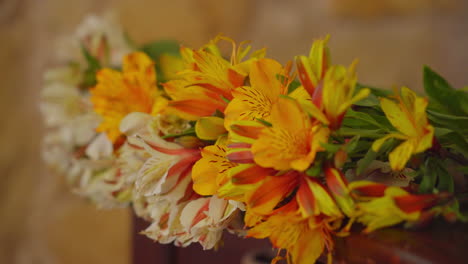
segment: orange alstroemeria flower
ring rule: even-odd
[[[389,158],[390,164],[393,170],[402,170],[412,155],[423,152],[432,146],[434,134],[434,128],[429,124],[426,113],[426,108],[428,104],[427,98],[418,97],[413,91],[406,87],[401,87],[401,95],[396,95],[396,101],[384,98],[380,99],[382,109],[386,116],[393,126],[397,129],[399,133],[391,133],[382,138],[375,141],[372,147],[374,151],[378,150],[386,140],[394,137],[404,141],[390,153]]]
[[[224,112],[228,101],[233,98],[232,93],[234,89],[244,85],[245,78],[248,74],[251,62],[256,59],[264,56],[264,51],[259,51],[255,52],[251,55],[251,59],[241,62],[242,60],[250,50],[250,46],[243,48],[241,44],[237,49],[233,40],[223,37],[218,37],[199,50],[193,50],[183,47],[181,48],[181,52],[185,65],[185,70],[180,71],[178,75],[180,79],[167,82],[164,85],[166,91],[173,100],[169,104],[169,109],[184,119],[193,120],[197,120],[201,117],[205,116],[209,116],[218,111]],[[233,43],[233,51],[230,62],[223,58],[217,44],[221,40],[225,40]]]
[[[251,86],[243,86],[236,89],[232,92],[233,98],[225,110],[225,125],[228,129],[233,121],[246,120],[252,120],[261,119],[266,121],[270,121],[270,117],[273,104],[277,102],[280,95],[286,95],[288,91],[288,69],[282,67],[277,61],[270,59],[260,59],[252,63],[249,77]]]
[[[219,187],[225,184],[228,180],[228,171],[233,168],[239,165],[226,159],[226,144],[225,140],[219,140],[216,144],[205,147],[201,152],[202,157],[194,166],[192,171],[193,187],[196,192],[201,195],[212,195],[216,194]]]
[[[161,96],[163,91],[158,90],[156,83],[156,75],[154,67],[154,63],[146,54],[139,52],[135,52],[124,57],[123,62],[123,68],[122,72],[107,68],[100,70],[97,74],[97,85],[90,90],[94,111],[101,116],[103,120],[96,130],[99,132],[105,132],[111,141],[115,142],[122,134],[119,130],[120,121],[128,114],[134,112],[138,112],[154,114],[161,112],[167,104],[167,99]]]
[[[377,229],[394,225],[405,221],[410,222],[414,222],[419,220],[423,211],[431,208],[441,201],[448,197],[445,193],[435,194],[410,194],[402,188],[393,186],[387,186],[382,184],[366,181],[357,181],[349,184],[349,188],[355,197],[357,197],[357,209],[359,213],[357,220],[367,226],[364,232],[371,232]]]
[[[284,249],[287,251],[286,256],[288,263],[302,264],[309,263],[314,263],[326,248],[328,252],[332,251],[334,246],[332,238],[332,234],[336,229],[333,220],[321,217],[315,217],[303,218],[298,214],[293,211],[286,213],[280,213],[270,216],[265,220],[253,226],[248,232],[247,236],[261,239],[265,238],[269,238],[275,248]],[[338,219],[335,223],[341,223]],[[281,259],[281,257],[277,257],[275,260]]]
[[[351,196],[346,179],[341,171],[333,167],[325,166],[324,173],[325,171],[325,176],[327,185],[334,198],[343,213],[344,212],[348,217],[353,218],[356,214],[355,203]]]
[[[272,108],[270,117],[271,127],[264,127],[258,135],[258,137],[252,144],[251,150],[255,163],[263,167],[272,168],[279,170],[284,170],[293,169],[299,171],[303,171],[307,169],[314,160],[317,152],[323,150],[321,144],[328,141],[329,130],[319,125],[314,125],[309,117],[302,109],[297,101],[287,98],[279,98]],[[236,139],[236,133],[244,127],[249,124],[246,120],[245,123],[240,123],[232,128],[235,130],[232,134],[233,139]],[[258,127],[257,122],[250,122],[251,127]]]
[[[312,46],[309,57],[299,56],[296,58],[298,73],[300,79],[303,87],[307,92],[310,97],[300,101],[308,113],[324,124],[328,125],[333,131],[339,128],[348,108],[356,102],[363,99],[369,95],[370,89],[362,89],[355,95],[355,87],[357,80],[355,69],[356,63],[354,62],[348,69],[340,65],[330,66],[330,56],[327,46],[326,46],[329,37],[315,41]]]

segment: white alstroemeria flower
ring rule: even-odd
[[[181,214],[181,223],[190,235],[193,236],[194,241],[199,242],[205,250],[213,248],[218,243],[222,236],[223,230],[230,226],[231,220],[236,219],[236,215],[239,213],[240,203],[234,201],[230,201],[219,198],[216,195],[208,198],[200,198],[190,202],[185,206]]]
[[[81,24],[78,27],[74,35],[70,37],[64,38],[59,41],[58,54],[60,60],[65,61],[76,60],[76,58],[82,59],[82,51],[81,47],[83,44],[91,54],[100,60],[103,65],[119,65],[122,57],[134,50],[125,35],[124,31],[118,23],[115,15],[109,13],[109,14],[102,16],[91,15],[85,18]],[[81,59],[80,63],[84,62]]]
[[[86,88],[80,86],[83,82],[88,63],[83,55],[82,47],[99,60],[102,66],[119,66],[123,56],[135,50],[128,42],[123,31],[111,15],[104,17],[90,16],[79,27],[74,35],[64,38],[60,45],[56,59],[64,65],[47,71],[44,75],[44,87],[41,93],[40,107],[45,123],[47,133],[43,142],[43,157],[47,164],[59,173],[64,174],[76,192],[93,200],[101,207],[113,207],[128,204],[133,194],[129,191],[132,185],[125,181],[116,165],[116,157],[113,144],[102,134],[96,134],[96,129],[102,118],[95,113]]]
[[[88,157],[92,160],[99,160],[112,158],[113,152],[113,144],[108,138],[105,133],[100,133],[87,147],[85,152]]]
[[[135,178],[135,190],[138,194],[143,196],[164,195],[175,187],[183,178],[190,177],[190,167],[197,158],[193,151],[186,151],[178,144],[166,141],[159,136],[160,132],[158,128],[159,117],[153,117],[150,115],[142,113],[131,113],[122,120],[120,126],[120,130],[127,135],[127,143],[122,150],[122,154],[119,160],[123,168],[133,168],[124,172],[130,177]],[[136,177],[130,175],[136,173]]]

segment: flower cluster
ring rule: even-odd
[[[164,42],[155,43],[136,48],[129,47],[120,64],[110,64],[109,54],[118,54],[106,30],[81,38],[84,61],[74,60],[58,72],[50,73],[44,91],[43,108],[47,123],[51,130],[47,136],[45,152],[48,163],[61,168],[77,186],[77,190],[103,207],[132,204],[136,214],[152,223],[143,233],[156,241],[184,246],[197,241],[207,250],[219,244],[224,228],[247,237],[268,238],[279,251],[276,260],[284,258],[291,263],[311,263],[326,252],[331,260],[335,237],[348,235],[353,225],[363,225],[366,232],[403,223],[414,226],[440,215],[451,221],[467,219],[458,211],[457,193],[467,192],[457,184],[466,172],[468,96],[464,90],[456,90],[429,68],[425,68],[425,88],[429,98],[421,97],[407,87],[397,88],[393,94],[358,84],[356,72],[357,61],[348,66],[333,64],[327,47],[328,37],[314,41],[308,56],[298,56],[286,66],[266,56],[265,50],[252,51],[246,43],[237,44],[227,37],[218,36],[200,49],[193,49]],[[233,47],[230,56],[223,57],[220,47],[222,43]]]

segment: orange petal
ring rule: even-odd
[[[431,207],[435,205],[437,200],[437,195],[429,194],[425,194],[427,195],[410,195],[398,196],[393,198],[397,206],[403,211],[407,213],[411,213],[420,211],[426,208],[427,208]]]
[[[297,185],[298,181],[297,173],[292,173],[279,176],[272,176],[268,177],[262,185],[258,187],[256,191],[249,197],[247,199],[248,204],[255,213],[262,214],[267,214],[271,212],[278,203],[291,193]]]
[[[274,170],[268,168],[264,168],[257,165],[253,165],[246,168],[242,166],[238,166],[238,167],[231,170],[232,174],[232,182],[237,185],[248,184],[256,183],[262,180],[267,176],[273,174]]]
[[[173,109],[178,113],[182,112],[181,117],[186,118],[190,120],[195,120],[199,117],[208,116],[212,115],[216,110],[224,111],[225,106],[217,102],[206,100],[189,99],[187,100],[173,101],[169,103],[169,107]]]

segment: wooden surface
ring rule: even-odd
[[[401,228],[392,228],[380,230],[368,235],[357,233],[345,238],[338,239],[336,243],[335,263],[340,264],[378,264],[444,264],[448,263],[453,264],[463,264],[468,262],[466,247],[468,244],[468,224],[449,224],[445,222],[439,221],[426,228],[415,231],[404,230]]]

